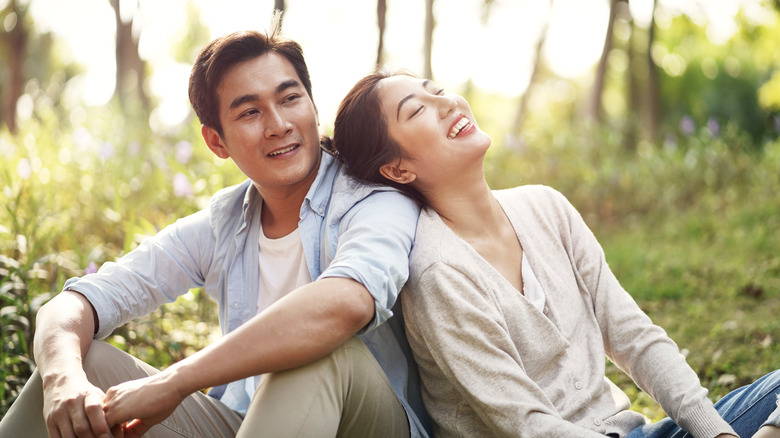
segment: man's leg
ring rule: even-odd
[[[198,392],[184,400],[169,418],[149,430],[145,436],[150,438],[185,437],[233,437],[241,423],[242,417],[215,399]],[[104,390],[121,382],[146,377],[159,371],[148,365],[104,342],[94,341],[84,361],[84,366],[88,379],[96,386]],[[22,392],[0,423],[0,438],[30,437],[37,438],[48,437],[43,416],[43,395],[40,376],[36,371],[25,386]]]
[[[257,436],[280,437],[397,437],[410,436],[408,417],[379,364],[360,338],[355,337],[322,359],[296,369],[270,374],[263,376],[238,435],[239,438]]]

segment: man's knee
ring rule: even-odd
[[[143,362],[107,343],[102,341],[94,340],[91,344],[90,348],[83,360],[83,367],[89,381],[94,385],[105,391],[110,387],[123,382],[149,376],[158,372],[155,368]]]

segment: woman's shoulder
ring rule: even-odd
[[[499,190],[494,190],[493,193],[505,209],[510,209],[516,214],[533,214],[537,216],[541,215],[545,216],[551,214],[557,216],[563,214],[567,214],[571,205],[565,196],[557,190],[551,187],[544,185],[525,185],[512,188]]]
[[[418,219],[415,237],[412,249],[410,255],[410,266],[414,271],[409,273],[414,276],[416,272],[422,272],[433,264],[442,260],[441,254],[443,245],[444,247],[448,239],[449,228],[445,225],[438,214],[431,207],[425,207],[421,211]]]

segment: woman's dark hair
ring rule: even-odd
[[[409,74],[403,71],[394,73],[379,71],[362,78],[355,85],[341,102],[334,124],[334,133],[331,145],[325,138],[325,148],[334,150],[346,165],[346,171],[350,176],[365,182],[388,185],[397,188],[411,197],[424,204],[425,200],[419,191],[407,184],[401,184],[386,178],[379,171],[382,165],[403,159],[403,152],[399,145],[390,137],[378,94],[378,84],[383,79],[401,74]]]
[[[296,41],[281,39],[281,15],[277,13],[274,17],[271,31],[268,35],[255,31],[236,32],[216,39],[202,49],[193,66],[189,82],[189,97],[194,110],[202,124],[212,128],[223,136],[223,131],[219,115],[219,104],[217,89],[227,73],[237,64],[257,58],[270,52],[278,53],[283,56],[291,63],[307,93],[313,102],[310,76],[306,65],[301,46]]]

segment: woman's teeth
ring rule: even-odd
[[[464,117],[463,117],[454,125],[448,135],[449,140],[450,139],[454,139],[462,129],[470,123],[468,119]]]

